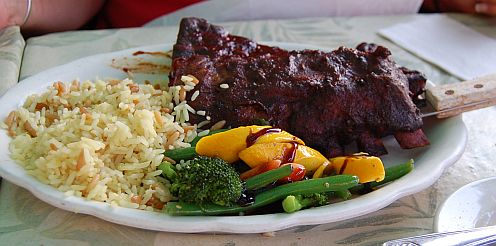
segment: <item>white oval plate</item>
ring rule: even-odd
[[[280,230],[291,227],[302,225],[320,224],[344,220],[376,211],[390,204],[400,198],[418,192],[434,183],[442,173],[444,169],[453,164],[462,154],[466,145],[467,131],[461,117],[454,117],[446,120],[426,119],[424,130],[432,144],[428,147],[409,150],[402,150],[393,138],[385,138],[385,144],[390,154],[382,157],[386,166],[402,163],[412,158],[415,160],[415,170],[398,180],[378,190],[350,200],[316,208],[309,209],[290,214],[275,214],[242,216],[226,216],[172,217],[162,213],[144,211],[119,207],[112,207],[106,203],[86,200],[81,198],[66,196],[61,192],[52,187],[41,183],[31,176],[27,175],[23,168],[10,159],[8,147],[10,140],[5,131],[0,131],[0,176],[13,183],[27,189],[40,199],[58,208],[75,212],[93,215],[105,220],[120,224],[147,229],[163,231],[180,232],[209,232],[254,233]],[[100,78],[124,78],[128,75],[120,70],[110,68],[110,64],[117,58],[130,57],[134,59],[133,53],[137,51],[165,51],[170,50],[172,45],[164,45],[143,47],[88,57],[57,67],[45,71],[24,80],[5,94],[0,100],[0,119],[4,119],[9,112],[20,106],[28,95],[41,92],[55,81],[71,81],[76,78],[82,80]],[[319,48],[307,45],[282,43],[270,43],[288,49]]]
[[[496,184],[496,177],[491,177],[470,183],[462,187],[449,196],[445,202],[439,208],[435,218],[435,229],[437,232],[441,232],[470,229],[480,227],[496,225],[496,194],[495,190]]]

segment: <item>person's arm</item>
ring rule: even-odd
[[[496,0],[424,0],[422,7],[422,10],[429,12],[459,12],[463,13],[488,15],[492,16],[496,16]]]
[[[482,14],[493,16],[496,16],[496,0],[478,0],[475,6],[475,12]]]
[[[32,0],[31,5],[31,9],[29,17],[25,23],[23,23],[25,17],[27,13],[28,0],[0,0],[0,28],[12,25],[21,25],[23,32],[38,34],[60,31],[73,30],[81,27],[94,16],[103,5],[104,0]]]

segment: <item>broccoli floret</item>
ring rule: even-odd
[[[158,169],[162,170],[162,175],[168,179],[169,180],[173,180],[175,179],[177,174],[176,173],[175,169],[170,162],[165,161],[159,165],[158,168]]]
[[[282,204],[283,208],[286,213],[292,213],[300,210],[307,207],[320,206],[322,206],[328,204],[329,200],[329,196],[327,194],[323,193],[313,193],[315,194],[305,195],[299,195],[295,196],[291,195],[286,197],[282,202]]]
[[[211,203],[223,206],[229,206],[235,204],[240,197],[243,190],[243,185],[238,173],[230,164],[223,160],[218,158],[202,157],[198,157],[175,166],[162,164],[158,167],[163,170],[163,174],[172,182],[171,191],[180,201],[198,204]]]

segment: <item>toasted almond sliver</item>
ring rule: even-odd
[[[95,153],[99,156],[103,155],[104,154],[105,154],[106,149],[105,148],[101,148],[101,149],[95,151]]]
[[[108,81],[108,85],[109,84],[112,86],[114,86],[120,83],[122,81],[118,80],[113,79],[113,80]]]
[[[14,137],[16,137],[16,135],[15,131],[10,128],[8,130],[8,135],[13,138]]]
[[[172,164],[177,164],[175,163],[177,162],[169,157],[165,156],[164,155],[163,160],[171,163]]]
[[[6,118],[4,122],[8,127],[10,129],[12,126],[14,122],[16,117],[15,112],[16,111],[11,111],[7,117]]]
[[[85,115],[85,124],[91,124],[93,120],[93,119],[92,115],[88,113],[89,114],[83,114],[81,115]]]
[[[86,114],[88,114],[89,113],[87,109],[83,106],[80,107],[80,112]]]
[[[47,111],[48,109],[48,105],[44,103],[37,103],[35,107],[35,111],[41,111],[44,107]]]
[[[193,126],[185,126],[183,127],[185,134],[189,131],[193,130],[196,128]]]
[[[86,164],[85,159],[84,149],[83,148],[80,152],[77,162],[76,166],[76,170],[78,170],[78,171]]]
[[[157,123],[157,124],[162,125],[164,124],[163,119],[162,121],[161,114],[157,111],[153,111],[155,118],[155,119]]]
[[[100,174],[96,174],[92,179],[91,182],[90,182],[85,190],[86,195],[95,187],[100,179]]]
[[[53,143],[49,143],[51,144],[49,145],[51,150],[55,150],[54,151],[58,150],[57,146]]]
[[[186,100],[186,89],[185,91],[184,86],[180,86],[179,94],[179,98],[181,102],[185,100]]]
[[[149,206],[151,206],[155,203],[156,199],[152,196],[145,204]]]
[[[45,115],[45,117],[47,120],[48,125],[51,125],[54,121],[59,119],[59,118],[58,114],[49,112],[46,112]]]
[[[138,85],[134,83],[130,83],[129,85],[128,83],[128,86],[132,93],[137,93],[139,90],[139,85]]]
[[[116,164],[120,164],[124,158],[124,154],[117,154],[115,157],[114,163]]]
[[[167,108],[161,108],[160,111],[164,113],[171,113],[171,109]]]
[[[176,131],[177,132],[175,132],[168,137],[166,142],[164,144],[164,149],[167,150],[169,149],[169,146],[173,145],[173,144],[179,137],[180,133]]]
[[[24,128],[28,134],[32,137],[37,137],[37,135],[36,131],[27,120],[24,124]]]
[[[57,90],[57,96],[61,96],[66,91],[65,84],[63,82],[59,81],[55,83],[54,84],[54,88],[58,89]]]
[[[158,201],[154,203],[153,206],[155,209],[162,210],[165,204],[164,202]]]
[[[198,84],[199,82],[199,81],[195,76],[191,75],[186,75],[191,78],[192,78],[192,81],[191,82],[195,84]]]
[[[142,200],[141,196],[137,195],[135,195],[131,197],[130,200],[130,201],[134,203],[141,204]]]

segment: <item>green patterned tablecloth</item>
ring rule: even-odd
[[[301,226],[277,232],[272,235],[253,234],[233,235],[185,234],[149,231],[113,224],[88,215],[71,213],[51,206],[37,199],[27,191],[4,180],[0,187],[0,245],[181,245],[332,245],[376,245],[390,239],[432,232],[435,211],[445,198],[459,187],[474,180],[496,175],[492,157],[496,149],[496,109],[494,107],[463,114],[469,133],[468,147],[461,159],[444,173],[434,185],[417,194],[405,197],[385,208],[370,214],[341,222],[309,226]],[[19,71],[22,79],[52,67],[89,55],[114,51],[132,47],[175,42],[177,27],[149,28],[66,32],[41,36],[27,40],[20,70],[19,66],[24,44],[18,29],[10,28],[0,32],[0,95],[17,81]],[[411,16],[334,18],[226,23],[222,24],[234,34],[247,36],[257,40],[304,43],[333,48],[343,45],[353,47],[362,41],[379,43],[388,47],[399,64],[422,71],[435,83],[450,83],[458,80],[376,34],[377,30],[399,22],[422,18],[421,14]],[[457,15],[452,17],[492,37],[496,37],[496,32],[490,20],[469,16]]]

